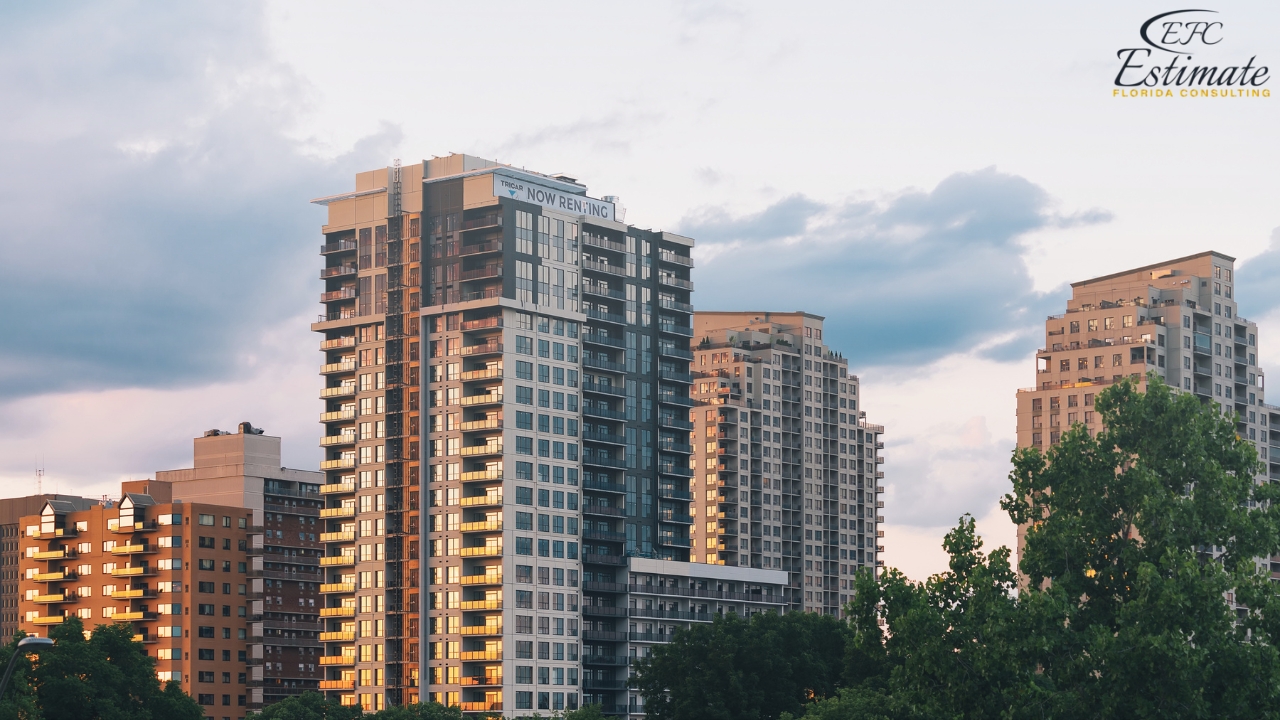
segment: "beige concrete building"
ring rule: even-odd
[[[1066,312],[1046,319],[1044,348],[1037,352],[1036,385],[1017,392],[1017,446],[1049,449],[1073,425],[1082,424],[1095,433],[1102,425],[1093,405],[1098,392],[1123,378],[1133,377],[1144,390],[1151,371],[1172,387],[1192,395],[1235,420],[1239,434],[1254,443],[1269,468],[1258,480],[1280,479],[1280,467],[1272,462],[1280,437],[1269,431],[1280,415],[1264,402],[1264,372],[1260,366],[1257,325],[1240,314],[1236,292],[1234,258],[1211,251],[1074,283]]]
[[[692,439],[696,470],[693,489],[694,562],[779,570],[787,574],[787,594],[792,609],[838,614],[850,595],[854,573],[882,566],[882,536],[883,427],[867,423],[856,376],[849,373],[847,360],[823,341],[823,317],[801,312],[699,312],[695,314],[694,410]]]

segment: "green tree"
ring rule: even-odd
[[[132,641],[133,629],[127,624],[98,625],[87,639],[80,618],[70,617],[49,632],[56,645],[42,653],[29,674],[30,685],[34,688],[41,718],[49,720],[201,720],[203,713],[199,705],[174,684],[162,689],[155,673],[154,659],[146,655],[141,644]]]
[[[25,655],[17,660],[11,682],[0,701],[0,720],[37,720],[39,716],[35,687],[29,683],[33,664]],[[6,668],[17,646],[18,641],[27,636],[19,630],[5,647],[0,648],[0,674]]]
[[[835,694],[843,668],[848,627],[834,617],[809,613],[763,613],[744,619],[731,615],[716,618],[713,623],[679,631],[671,643],[655,647],[652,656],[639,662],[633,684],[645,698],[647,716],[656,720],[771,720],[786,712],[801,712],[805,702]]]
[[[251,712],[246,715],[246,720],[355,720],[362,717],[362,711],[357,707],[344,706],[336,701],[327,700],[320,692],[308,691],[268,706],[259,712]]]
[[[1280,485],[1254,483],[1261,466],[1254,446],[1237,435],[1233,422],[1190,394],[1175,393],[1152,374],[1146,393],[1127,380],[1099,394],[1096,406],[1106,428],[1095,437],[1079,424],[1045,455],[1033,448],[1014,453],[1013,492],[1001,502],[1015,522],[1028,525],[1020,567],[1028,581],[1019,603],[1038,647],[1033,648],[1045,685],[1058,694],[1056,717],[1266,717],[1280,711],[1279,600],[1254,560],[1280,551]],[[1237,619],[1223,599],[1232,591],[1253,610]]]
[[[460,708],[456,706],[447,707],[437,703],[416,703],[403,706],[389,707],[370,716],[374,720],[462,720],[463,716]]]

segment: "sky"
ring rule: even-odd
[[[989,547],[1014,543],[1014,528],[999,509],[1014,443],[1016,389],[1033,383],[1034,350],[1043,344],[1043,315],[1062,310],[1072,282],[1210,249],[1238,258],[1241,312],[1259,322],[1263,358],[1280,355],[1280,144],[1274,141],[1280,98],[1114,97],[1118,50],[1144,46],[1138,28],[1151,16],[1177,8],[1159,3],[755,3],[471,3],[309,2],[7,4],[0,10],[0,284],[0,489],[6,497],[34,492],[36,467],[44,467],[44,491],[115,496],[120,481],[190,464],[192,437],[246,420],[283,439],[286,466],[315,469],[320,459],[318,340],[308,329],[318,312],[322,209],[308,200],[353,189],[355,172],[459,151],[584,181],[593,196],[620,195],[630,223],[695,237],[694,304],[705,309],[805,310],[827,316],[828,336],[862,380],[868,420],[885,426],[885,560],[918,580],[946,568],[940,538],[965,512],[974,516]],[[1193,55],[1213,64],[1279,65],[1280,4],[1214,2],[1220,35]]]

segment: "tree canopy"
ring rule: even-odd
[[[1153,376],[1145,392],[1128,380],[1099,393],[1095,407],[1105,427],[1094,435],[1078,424],[1045,453],[1033,447],[1014,452],[1011,491],[1001,505],[1026,531],[1017,574],[1007,547],[985,553],[973,519],[965,515],[943,541],[950,558],[948,570],[918,583],[891,569],[876,577],[860,574],[848,611],[843,670],[811,703],[760,702],[766,691],[758,689],[745,700],[757,708],[753,715],[715,696],[748,685],[760,660],[740,657],[730,629],[698,629],[680,634],[670,648],[682,658],[656,656],[640,689],[661,717],[803,717],[809,720],[906,719],[1280,718],[1280,599],[1263,560],[1280,550],[1280,486],[1254,481],[1261,468],[1256,447],[1237,435],[1233,421],[1190,395],[1173,391]],[[791,651],[782,643],[760,651],[786,657]],[[700,701],[709,709],[700,716],[693,709]],[[671,675],[671,668],[687,673],[689,680]]]

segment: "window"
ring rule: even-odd
[[[526,537],[516,537],[516,555],[532,555],[532,538]]]
[[[524,336],[518,335],[516,337],[516,352],[520,354],[531,355],[533,354],[533,347],[532,338]]]
[[[198,591],[202,593],[211,593],[215,592],[215,583],[211,582],[198,582]]]
[[[533,380],[533,364],[525,361],[516,361],[516,375],[517,379],[529,380]]]
[[[215,606],[212,604],[198,604],[198,614],[203,615],[210,616],[215,615]]]
[[[516,425],[517,429],[529,430],[533,430],[533,413],[530,412],[516,411]]]
[[[204,570],[213,571],[215,568],[215,561],[211,559],[198,559],[198,566],[200,570]]]
[[[215,523],[215,516],[210,514],[200,514],[198,517],[198,524],[202,526],[213,526]]]
[[[530,387],[516,385],[516,402],[520,404],[531,405],[533,404],[533,388]]]
[[[198,659],[206,661],[213,661],[215,658],[215,654],[213,649],[198,649]]]
[[[516,454],[532,455],[533,451],[533,441],[532,437],[518,436],[516,438]]]
[[[198,629],[198,638],[215,638],[214,628],[210,626],[199,626]]]

